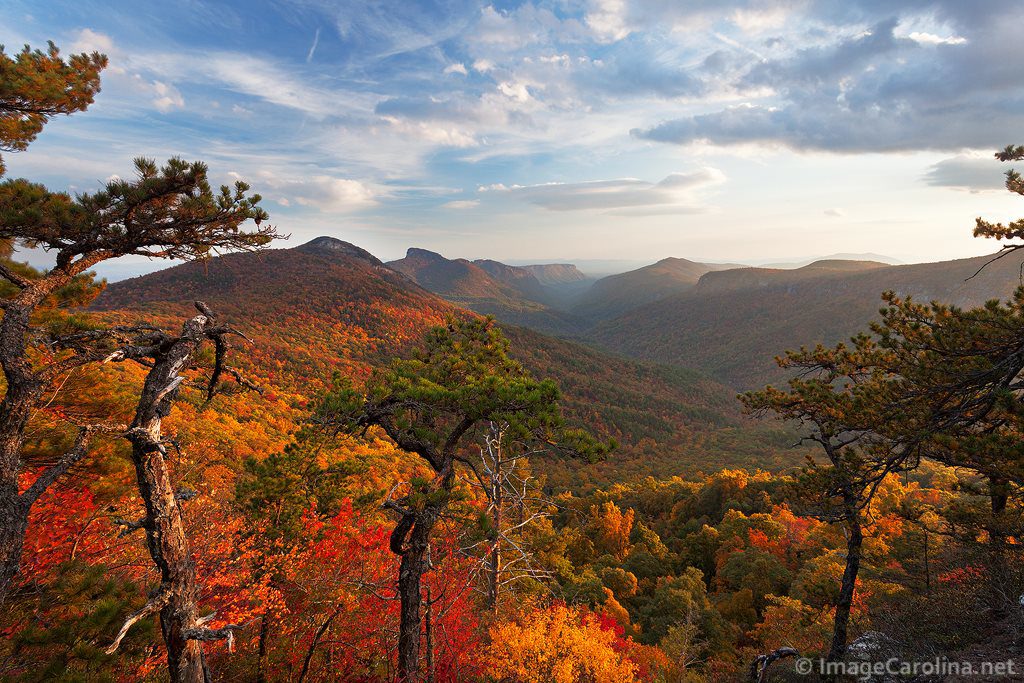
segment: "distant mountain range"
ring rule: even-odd
[[[571,264],[542,264],[513,266],[492,260],[448,259],[437,253],[410,247],[405,258],[387,263],[389,267],[405,275],[424,288],[450,301],[505,321],[560,335],[580,336],[596,322],[616,316],[638,306],[683,292],[695,286],[702,275],[712,271],[744,267],[736,264],[704,264],[677,258],[668,258],[638,269],[597,279],[589,278]]]
[[[887,256],[875,253],[838,253],[829,255],[772,263],[765,263],[755,262],[755,267],[782,269],[793,269],[802,267],[818,261],[840,260],[849,261],[869,261],[882,263],[888,265],[902,265],[901,261]]]
[[[281,405],[275,410],[296,415],[337,370],[359,382],[371,369],[404,352],[430,326],[444,322],[447,316],[472,315],[413,281],[427,283],[456,297],[511,301],[546,286],[529,270],[514,269],[499,263],[450,260],[422,250],[412,250],[404,260],[386,265],[360,247],[323,236],[296,248],[224,255],[203,263],[189,263],[109,285],[93,307],[98,314],[119,321],[142,320],[174,328],[195,312],[191,302],[202,299],[223,319],[242,329],[255,342],[233,352],[233,360],[260,383],[275,389],[267,398]],[[698,372],[634,360],[504,323],[516,357],[539,376],[555,378],[563,389],[565,409],[573,422],[619,440],[623,445],[609,461],[587,469],[588,481],[607,482],[650,475],[669,476],[734,466],[778,467],[794,462],[777,425],[760,424],[741,415],[732,389]],[[578,467],[554,464],[545,471],[553,485],[578,485]],[[551,280],[573,281],[572,269],[561,267],[543,273]]]
[[[425,288],[472,310],[551,334],[572,337],[626,356],[700,370],[737,389],[747,389],[785,378],[772,359],[785,350],[819,342],[834,344],[864,329],[877,315],[882,291],[889,289],[927,301],[932,299],[967,306],[1009,296],[1020,282],[1020,259],[1005,259],[992,264],[976,277],[971,277],[991,256],[927,264],[893,265],[893,259],[874,254],[838,254],[808,263],[763,267],[702,263],[681,258],[667,258],[647,266],[592,281],[575,270],[571,278],[539,280],[533,273],[553,266],[511,266],[494,261],[450,261],[439,254],[413,249],[405,259],[387,265],[403,272]],[[452,273],[472,270],[474,277],[451,278]]]
[[[701,276],[713,271],[743,267],[735,264],[711,264],[699,263],[680,258],[666,258],[658,262],[629,272],[608,276],[597,281],[575,301],[570,306],[571,313],[589,320],[599,320],[615,316],[638,306],[687,291],[697,284]]]
[[[785,379],[772,359],[785,350],[818,343],[835,344],[864,329],[877,315],[883,290],[965,306],[1011,295],[1020,282],[1020,259],[1008,258],[993,263],[973,278],[989,256],[928,264],[892,265],[877,260],[830,258],[789,269],[706,263],[671,257],[634,270],[594,280],[569,263],[512,266],[495,260],[450,259],[429,250],[411,248],[405,258],[385,264],[357,246],[324,236],[296,248],[272,250],[260,255],[228,255],[206,265],[188,264],[111,285],[99,302],[106,308],[129,308],[166,297],[181,301],[207,296],[239,317],[257,317],[263,326],[279,323],[304,339],[300,348],[317,352],[281,352],[290,377],[324,365],[324,350],[340,344],[347,349],[343,363],[374,363],[381,353],[460,307],[495,317],[507,326],[529,328],[542,334],[529,339],[537,354],[550,356],[554,335],[622,356],[701,372],[738,391]],[[572,344],[564,349],[562,367],[588,352],[611,368],[612,357]],[[361,333],[342,342],[338,326]],[[730,391],[718,386],[719,399]],[[274,332],[271,347],[280,340]]]
[[[896,266],[864,261],[821,261],[793,270],[750,268],[708,273],[691,290],[634,309],[614,319],[604,321],[586,332],[589,339],[603,347],[630,356],[699,369],[738,389],[754,388],[769,381],[780,382],[785,375],[774,365],[773,358],[788,349],[817,343],[834,344],[866,329],[870,320],[877,319],[883,291],[889,290],[927,302],[935,300],[962,306],[977,306],[989,299],[1009,297],[1020,283],[1020,259],[1002,259],[977,272],[992,257],[981,257],[944,262]]]
[[[587,325],[565,310],[577,292],[589,286],[591,282],[572,266],[557,264],[538,266],[511,266],[492,260],[447,259],[439,254],[423,249],[409,248],[405,258],[387,263],[388,267],[406,276],[421,287],[450,301],[482,314],[491,315],[502,321],[560,335],[578,335]],[[537,271],[544,275],[545,283],[536,276]]]

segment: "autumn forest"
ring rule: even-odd
[[[340,238],[290,239],[260,196],[259,177],[222,186],[201,160],[137,158],[132,177],[114,177],[84,191],[63,191],[0,169],[0,603],[0,681],[348,681],[540,683],[685,683],[852,680],[826,663],[884,661],[1024,662],[1024,496],[1024,222],[980,219],[962,229],[994,245],[994,255],[918,265],[827,259],[792,269],[668,260],[593,282],[569,264],[520,266],[450,258],[419,248],[389,263]],[[7,163],[47,136],[52,121],[85,116],[99,98],[109,59],[99,52],[72,54],[51,44],[0,53],[0,147]],[[108,283],[94,269],[117,258],[141,256],[165,263],[157,272]],[[987,159],[996,177],[1003,162],[1024,162],[1024,147],[1009,146]],[[1022,176],[1010,169],[1005,190],[1024,196]],[[962,680],[909,673],[877,680]],[[48,266],[31,265],[25,254],[46,254]]]

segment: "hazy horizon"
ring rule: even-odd
[[[930,261],[903,261],[884,254],[872,253],[845,253],[794,255],[778,259],[753,259],[729,261],[717,261],[697,256],[669,254],[650,260],[640,259],[586,258],[517,258],[503,259],[491,254],[465,255],[451,253],[435,252],[448,259],[463,259],[472,261],[483,259],[499,261],[514,266],[557,264],[572,264],[589,277],[598,278],[635,270],[668,258],[682,258],[699,263],[718,264],[730,263],[742,267],[797,268],[819,260],[834,259],[878,261],[891,265],[911,265]],[[136,277],[179,265],[181,261],[127,257],[103,262],[93,269],[101,277],[111,283]],[[39,250],[17,249],[18,258],[38,267],[48,268],[52,265],[49,255]],[[296,247],[318,237],[332,237],[329,235],[320,235],[297,241],[295,236],[285,237],[269,246],[273,249],[288,249]],[[387,257],[371,252],[375,256],[386,263],[406,256],[406,250],[400,254]],[[425,247],[411,246],[405,250],[412,248],[425,249]]]

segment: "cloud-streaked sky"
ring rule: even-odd
[[[349,240],[385,258],[399,257],[411,245],[455,256],[507,259],[656,259],[670,256],[737,261],[766,261],[837,252],[878,252],[911,262],[989,253],[997,246],[969,237],[975,216],[1012,220],[1019,208],[1002,188],[1003,165],[991,158],[994,149],[1024,141],[1024,74],[1015,55],[1024,6],[1019,0],[562,0],[519,2],[263,0],[159,2],[8,0],[0,8],[0,41],[11,49],[52,39],[67,51],[100,50],[111,56],[100,96],[88,112],[53,121],[28,152],[7,155],[9,173],[40,180],[57,189],[90,190],[109,176],[129,174],[134,155],[207,160],[215,183],[244,177],[263,197],[274,222],[297,243],[323,233]]]

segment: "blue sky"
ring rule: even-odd
[[[935,260],[991,252],[996,246],[970,238],[974,218],[1015,219],[1018,206],[1001,187],[1003,166],[992,159],[992,150],[1024,139],[1024,75],[1014,53],[1024,9],[1018,0],[935,1],[831,0],[574,0],[543,2],[206,2],[7,0],[0,8],[0,40],[11,49],[52,39],[68,51],[100,49],[111,57],[101,94],[88,112],[53,121],[27,152],[7,155],[10,176],[27,176],[58,189],[91,190],[112,175],[129,174],[133,156],[177,156],[208,161],[214,182],[245,178],[263,197],[274,222],[297,243],[324,233],[352,241],[386,259],[401,256],[409,245],[430,248],[452,256],[514,260],[615,259],[651,261],[667,256],[753,262],[844,252],[879,252],[907,261]]]

